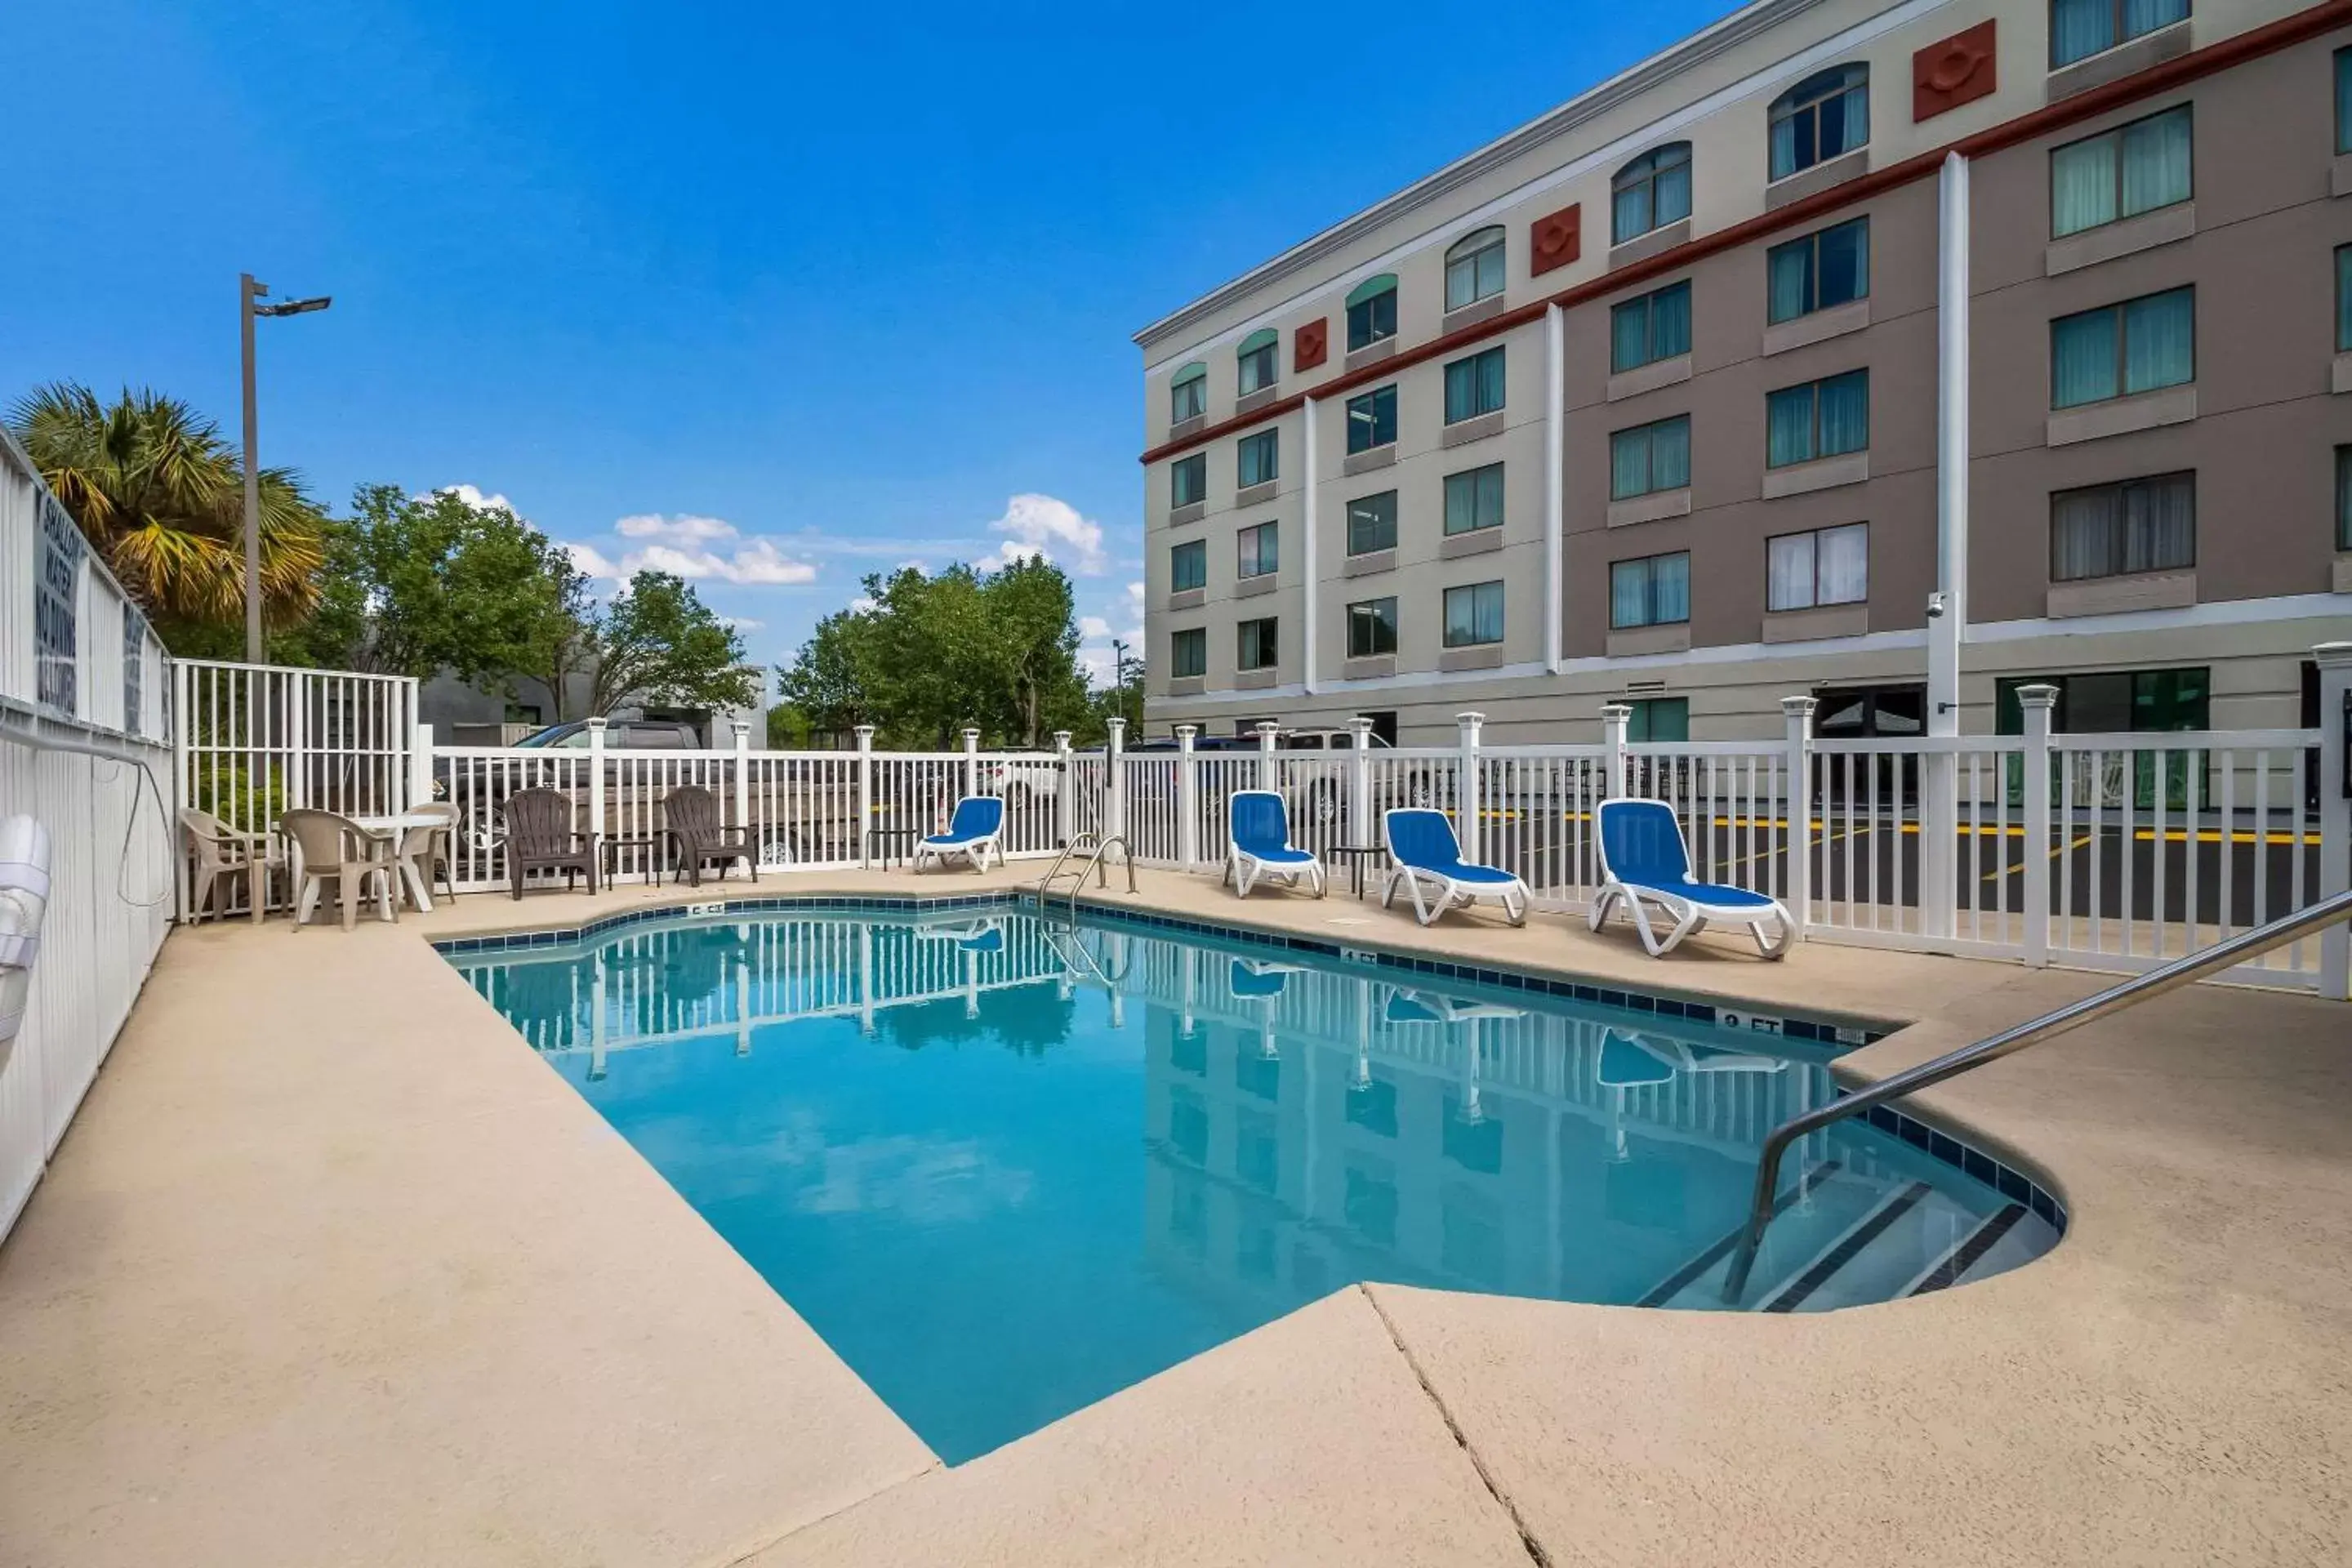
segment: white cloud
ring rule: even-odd
[[[624,538],[659,540],[677,544],[690,545],[736,538],[739,531],[725,520],[687,513],[670,517],[659,514],[636,514],[619,519],[614,530]]]
[[[1108,639],[1112,635],[1109,622],[1102,617],[1095,616],[1085,616],[1078,618],[1078,630],[1082,640],[1090,642]]]
[[[575,542],[565,542],[561,546],[569,555],[575,568],[590,578],[617,581],[624,576],[623,571],[593,545]]]
[[[486,494],[477,487],[468,482],[442,487],[433,493],[439,494],[453,494],[470,507],[478,510],[501,509],[512,511],[517,510],[503,494]]]
[[[998,560],[1003,563],[1040,558],[1057,562],[1082,575],[1097,575],[1107,568],[1102,524],[1083,516],[1067,502],[1040,493],[1023,493],[1009,498],[1004,514],[988,525],[992,531],[1009,536],[999,546]]]
[[[723,616],[719,617],[721,622],[733,629],[742,632],[751,632],[763,629],[766,624],[763,620],[750,617]]]

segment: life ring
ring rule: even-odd
[[[21,1026],[50,887],[50,841],[45,827],[29,815],[0,819],[0,1066],[5,1066],[12,1042]]]

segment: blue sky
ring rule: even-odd
[[[152,385],[189,397],[235,432],[236,274],[249,268],[285,296],[331,292],[331,312],[262,324],[263,460],[295,465],[337,507],[360,482],[476,487],[602,563],[684,566],[764,661],[788,657],[818,616],[854,599],[863,573],[1041,548],[1076,574],[1093,659],[1140,628],[1140,370],[1129,335],[1147,321],[1728,10],[1727,3],[1415,5],[808,6],[583,0],[561,7],[432,0],[82,0],[8,7],[11,243],[0,248],[0,397],[51,378]]]

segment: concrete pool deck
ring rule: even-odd
[[[0,1259],[0,1564],[594,1563],[1913,1563],[2341,1562],[2352,1544],[2352,1008],[2283,994],[2200,986],[1947,1085],[1924,1104],[2048,1173],[2072,1208],[2064,1243],[2025,1268],[1928,1298],[1812,1316],[1678,1314],[1372,1286],[1349,1288],[970,1464],[948,1470],[420,938],[572,925],[637,904],[743,894],[725,889],[467,897],[430,916],[343,932],[228,923],[175,931],[100,1079]],[[1654,963],[1626,934],[1538,915],[1525,931],[1458,915],[1426,931],[1371,903],[1221,893],[1208,879],[1146,873],[1138,904],[1265,929],[1916,1024],[1845,1060],[1879,1074],[2101,986],[2084,973],[1813,945],[1774,965],[1708,938]],[[960,893],[1034,879],[1024,866],[984,877],[807,873],[762,881],[761,894]]]

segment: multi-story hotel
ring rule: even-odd
[[[1145,329],[1150,727],[1336,726],[1360,713],[1407,744],[1450,737],[1457,710],[1483,710],[1492,741],[1596,740],[1603,703],[1631,701],[1635,740],[1777,734],[1783,695],[1818,694],[1826,734],[2010,730],[2016,683],[2053,680],[2062,730],[2145,731],[2316,723],[2309,648],[2352,628],[2352,5],[2247,0],[1763,0],[1284,253]]]

